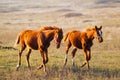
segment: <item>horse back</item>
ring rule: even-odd
[[[36,31],[32,30],[24,30],[24,31],[20,33],[20,41],[21,45],[25,45],[30,48],[33,49],[37,50],[38,48],[38,43],[37,45],[38,39],[38,34],[40,34]]]
[[[77,31],[73,31],[71,32],[70,33],[70,39],[72,40],[76,40],[77,39],[81,41],[82,41],[82,40],[87,38],[87,34],[84,32]]]
[[[73,30],[75,31],[70,32],[69,37],[68,37],[72,45],[77,48],[82,49],[82,44],[84,44],[86,39],[86,33],[78,31]]]

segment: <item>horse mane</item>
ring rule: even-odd
[[[88,27],[84,30],[87,32],[88,31],[94,30],[96,28],[94,27]]]
[[[39,29],[41,30],[49,30],[60,29],[55,26],[44,26]]]

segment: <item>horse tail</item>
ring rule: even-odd
[[[14,46],[15,47],[19,44],[20,40],[20,35],[18,35],[15,43]]]
[[[68,36],[70,32],[66,33],[63,39],[64,43],[68,37]]]

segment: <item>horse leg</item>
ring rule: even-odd
[[[92,59],[91,58],[91,50],[89,48],[88,53],[88,60]]]
[[[46,72],[46,64],[45,66],[46,63],[45,56],[44,52],[42,58],[43,58],[43,62],[42,67],[44,67],[44,72]]]
[[[91,50],[86,51],[88,50],[84,50],[84,55],[86,60],[85,63],[80,67],[84,67],[87,63],[88,69],[89,71],[90,68],[89,61],[91,58]]]
[[[91,58],[91,50],[89,49],[87,54],[88,58],[88,71],[90,68],[89,61]]]
[[[44,72],[46,72],[46,65],[45,65],[48,61],[48,53],[47,48],[44,53],[44,56],[45,62],[43,62],[44,68]]]
[[[26,47],[25,44],[21,44],[21,49],[19,50],[18,61],[18,65],[16,67],[17,72],[21,64],[21,57],[22,53]]]
[[[74,48],[72,52],[72,66],[75,66],[74,61],[75,54],[77,50],[77,48]]]
[[[46,65],[45,65],[48,61],[48,53],[47,49],[42,53],[41,54],[43,60],[43,64],[37,68],[40,69],[43,67],[44,67],[44,72],[46,72]]]
[[[46,63],[44,51],[41,51],[42,61],[44,62],[36,69],[40,69],[44,67],[44,71],[46,72],[46,67],[45,63]]]
[[[48,50],[46,49],[44,54],[45,60],[45,65],[48,61]]]
[[[71,45],[70,41],[69,41],[66,48],[66,53],[65,58],[64,67],[67,63],[68,55],[69,48],[71,47]]]
[[[84,49],[84,56],[86,60],[81,67],[84,67],[87,63],[89,68],[89,65],[88,58],[87,51],[88,50]]]
[[[27,55],[26,56],[28,67],[30,69],[29,57],[30,57],[31,49],[29,49]]]
[[[42,58],[42,60],[44,55],[43,51],[40,50],[40,53]],[[37,69],[41,69],[43,66],[44,65],[40,65]]]

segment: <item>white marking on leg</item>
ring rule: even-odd
[[[65,60],[69,59],[68,58],[68,54],[65,55]]]
[[[74,67],[74,58],[72,58],[72,64]]]
[[[17,65],[16,67],[16,71],[18,71],[18,70],[20,66],[21,65]]]
[[[18,68],[21,66],[19,65],[15,66]]]

